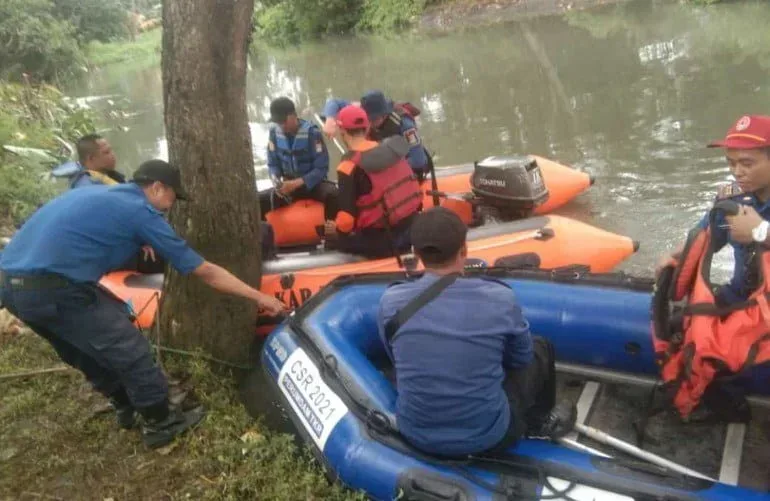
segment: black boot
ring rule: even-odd
[[[174,438],[180,435],[200,422],[206,414],[202,407],[197,407],[186,411],[183,411],[178,408],[169,408],[165,418],[160,418],[157,416],[145,415],[142,427],[142,437],[146,446],[152,449],[162,447],[172,442]]]
[[[118,425],[124,429],[132,429],[136,423],[137,414],[124,389],[120,389],[119,391],[109,397],[109,402],[115,411]]]
[[[575,405],[571,403],[563,402],[558,404],[547,414],[542,418],[534,420],[528,428],[525,434],[527,438],[546,439],[555,440],[563,437],[569,433],[574,427],[577,415],[577,410]]]

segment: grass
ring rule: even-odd
[[[143,446],[138,430],[119,430],[112,414],[104,411],[106,400],[92,391],[77,371],[41,375],[24,379],[0,380],[0,499],[28,500],[37,499],[141,499],[154,500],[319,499],[342,500],[364,499],[362,495],[345,490],[337,484],[330,484],[308,450],[298,450],[292,436],[271,431],[249,416],[239,402],[232,374],[218,371],[202,359],[164,357],[163,362],[168,372],[176,377],[183,373],[194,382],[196,396],[207,407],[208,415],[201,425],[164,449],[149,451]],[[62,365],[53,350],[36,335],[26,330],[0,341],[0,375]]]
[[[108,43],[91,42],[86,49],[86,55],[90,64],[94,66],[103,66],[133,60],[154,58],[160,56],[161,43],[162,37],[162,29],[155,29],[150,31],[139,34],[134,42],[125,41]]]

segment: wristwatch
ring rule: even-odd
[[[752,237],[755,242],[762,243],[767,239],[768,233],[768,228],[770,228],[770,221],[763,221],[752,230]]]

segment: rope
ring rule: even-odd
[[[150,344],[158,353],[158,360],[162,369],[163,367],[160,358],[160,352],[172,353],[189,357],[202,359],[232,368],[244,370],[250,370],[254,367],[239,364],[235,364],[230,362],[219,359],[215,357],[198,352],[194,352],[178,349],[166,347],[160,343],[160,330],[156,318],[149,330],[145,329],[140,329],[146,336]],[[135,315],[137,320],[154,300],[159,302],[160,298],[160,294],[156,291],[139,310]],[[152,342],[151,335],[154,331],[156,335],[156,341]]]

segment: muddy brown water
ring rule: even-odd
[[[269,100],[280,95],[292,96],[308,118],[332,95],[357,99],[366,88],[381,88],[397,99],[410,101],[421,108],[420,129],[425,144],[436,154],[439,166],[467,162],[491,155],[536,153],[593,173],[596,185],[559,213],[642,241],[640,251],[620,268],[636,274],[649,274],[659,254],[675,246],[710,204],[717,186],[731,178],[721,151],[704,148],[710,140],[721,137],[735,120],[744,113],[770,113],[770,2],[737,2],[699,8],[676,1],[634,0],[598,8],[439,33],[405,34],[390,38],[340,39],[283,51],[264,51],[250,60],[248,104],[258,174],[263,177]],[[129,172],[144,159],[165,154],[160,70],[157,63],[136,62],[96,71],[68,91],[77,96],[112,96],[91,101],[92,106],[112,112],[114,129],[106,132],[118,155],[121,170]],[[651,426],[670,445],[660,449],[713,475],[717,474],[723,429],[681,432],[655,421]],[[629,439],[631,435],[622,413],[638,407],[645,397],[605,386],[590,423]],[[743,481],[760,487],[768,478],[767,418],[761,417],[751,426],[744,455]],[[729,252],[719,255],[717,268],[723,275],[731,266]],[[578,392],[565,386],[562,394],[576,397]],[[688,447],[671,448],[678,440]]]

